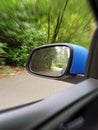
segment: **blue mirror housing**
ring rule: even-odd
[[[73,44],[69,44],[72,46],[73,50],[73,55],[72,64],[70,70],[70,74],[84,74],[86,69],[86,65],[88,56],[88,50],[85,48],[81,46]]]

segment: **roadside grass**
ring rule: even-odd
[[[20,73],[25,71],[25,68],[23,67],[19,67],[7,66],[4,66],[0,67],[0,78],[2,78],[10,76],[14,76]]]

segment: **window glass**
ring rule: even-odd
[[[76,0],[38,0],[1,0],[0,3],[0,110],[6,109],[28,103],[37,101],[53,95],[62,91],[66,88],[73,85],[73,84],[67,82],[59,81],[37,77],[26,72],[25,67],[26,61],[29,54],[31,50],[39,46],[50,43],[70,43],[77,44],[83,46],[89,50],[90,43],[93,33],[95,29],[95,24],[93,16],[86,0],[80,0],[82,1]]]

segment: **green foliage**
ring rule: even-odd
[[[74,0],[74,2],[71,0],[70,0],[68,5],[67,8],[68,9],[70,9],[66,11],[66,14],[64,17],[65,17],[65,21],[63,21],[61,29],[61,34],[59,34],[59,36],[58,40],[66,39],[65,40],[65,42],[69,42],[78,44],[83,46],[87,48],[89,47],[89,44],[91,40],[93,32],[95,28],[95,24],[93,20],[92,16],[88,7],[88,5],[85,0],[80,1]],[[75,6],[75,5],[79,5],[80,6]],[[63,29],[64,24],[65,26]],[[67,11],[69,12],[68,14]],[[69,15],[70,13],[70,17]]]
[[[7,63],[12,64],[15,66],[19,65],[20,66],[24,66],[26,61],[27,57],[31,50],[40,45],[41,45],[46,42],[45,39],[46,35],[45,32],[38,30],[34,29],[34,34],[33,32],[31,33],[25,32],[25,34],[23,36],[23,42],[21,46],[17,48],[12,48],[10,49],[9,47],[7,51],[9,55],[8,56]]]
[[[6,45],[2,43],[0,43],[0,55],[6,54],[5,53],[4,48],[6,48]]]
[[[12,72],[12,70],[7,67],[3,66],[3,73],[6,75],[10,75]]]
[[[57,67],[62,68],[63,68],[64,65],[61,63],[59,63],[58,62]]]
[[[88,48],[94,28],[94,23],[89,9],[85,0],[80,1],[76,0],[61,0],[10,0],[0,0],[0,42],[3,43],[7,43],[7,47],[5,50],[7,54],[6,61],[7,64],[15,65],[24,66],[26,60],[29,52],[30,52],[30,50],[38,46],[49,43],[54,42],[69,42],[78,44],[84,46]]]
[[[3,50],[6,48],[6,44],[2,43],[0,43],[0,68],[3,67],[1,66],[5,64],[5,56],[6,52]]]

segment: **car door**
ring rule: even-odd
[[[91,45],[87,66],[86,76],[86,80],[56,95],[52,96],[51,97],[34,103],[32,103],[15,108],[0,112],[0,130],[97,130],[98,128],[98,97],[97,99],[98,93],[98,82],[97,78],[98,74],[98,63],[97,59],[98,47],[97,43],[98,33],[98,29],[96,29]],[[98,9],[96,5],[98,5],[98,4],[97,0],[90,0],[92,7],[97,19],[97,13],[95,13]]]

